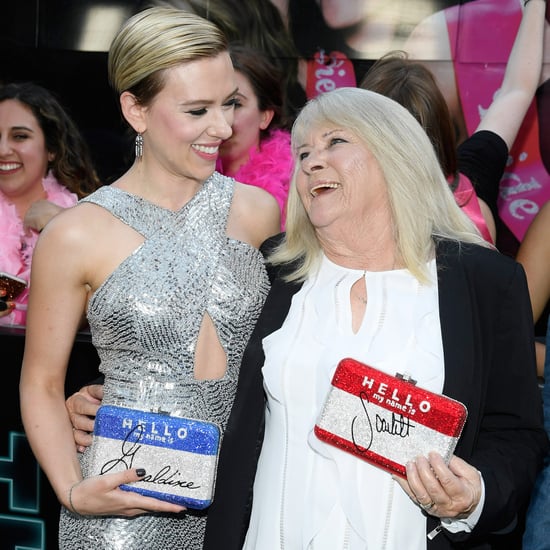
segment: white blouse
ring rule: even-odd
[[[436,264],[434,259],[428,264],[432,284],[422,285],[406,270],[371,272],[343,268],[324,258],[317,275],[306,282],[294,297],[287,317],[281,328],[263,340],[266,359],[263,369],[264,385],[268,397],[265,436],[255,481],[252,517],[244,548],[248,550],[293,549],[373,549],[377,550],[426,549],[426,522],[418,506],[413,503],[390,474],[320,440],[312,432],[328,392],[336,365],[343,357],[352,357],[390,374],[407,373],[422,387],[440,393],[444,383],[444,363],[439,315]],[[360,277],[365,277],[368,299],[364,318],[356,334],[352,329],[350,289]]]

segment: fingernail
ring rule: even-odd
[[[142,468],[138,468],[137,470],[136,468],[136,475],[139,477],[144,477],[146,474],[146,470]]]

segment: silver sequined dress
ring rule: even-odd
[[[247,244],[227,238],[226,225],[234,187],[234,180],[215,173],[180,211],[172,212],[116,188],[105,186],[83,200],[102,206],[145,237],[144,243],[122,262],[90,299],[88,317],[94,343],[101,360],[100,370],[105,374],[105,392],[104,403],[148,410],[157,408],[184,416],[216,422],[224,431],[233,400],[243,352],[266,296],[269,285],[261,253]],[[190,511],[181,516],[146,515],[128,519],[108,517],[78,518],[62,507],[60,526],[60,548],[75,550],[80,549],[162,550],[175,549],[202,549],[207,511]],[[212,319],[227,357],[227,372],[221,380],[199,381],[193,377],[193,359],[201,322],[206,314]],[[85,453],[81,462],[85,476],[89,454]]]

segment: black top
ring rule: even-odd
[[[474,133],[459,146],[457,151],[459,171],[468,177],[474,186],[478,196],[487,203],[496,219],[498,215],[497,206],[498,193],[500,181],[503,175],[508,157],[508,149],[506,144],[500,136],[492,131],[483,130]]]
[[[455,452],[482,472],[485,485],[485,506],[473,534],[443,532],[428,543],[428,550],[458,548],[487,548],[493,533],[514,525],[529,499],[532,487],[548,445],[542,422],[542,409],[536,376],[531,311],[525,275],[520,264],[493,250],[470,244],[442,241],[437,244],[437,260],[439,284],[439,306],[445,363],[445,381],[443,393],[464,403],[468,410],[468,419]],[[272,287],[243,357],[236,396],[220,453],[214,502],[209,510],[204,550],[240,550],[246,532],[251,506],[253,480],[262,439],[265,404],[261,369],[264,361],[262,339],[280,327],[288,312],[292,298],[302,285],[283,281],[279,268],[269,268]],[[439,523],[430,516],[427,520],[427,533]]]
[[[459,171],[467,176],[472,183],[479,198],[485,201],[491,210],[495,221],[497,233],[496,245],[499,251],[508,256],[515,257],[520,242],[499,216],[497,205],[500,184],[508,158],[508,149],[506,144],[500,136],[492,131],[482,130],[475,133],[461,144],[457,149]]]

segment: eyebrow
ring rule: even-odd
[[[336,132],[344,131],[344,129],[342,128],[334,128],[336,129],[332,129],[324,133],[321,137],[324,139]],[[308,146],[309,145],[303,144],[296,147],[297,152],[298,151],[303,148]]]
[[[183,106],[188,107],[210,105],[217,103],[213,100],[200,99],[196,99],[198,100],[193,100],[188,102],[184,102],[180,104]],[[224,100],[224,102],[231,98],[231,97],[236,95],[238,92],[238,88],[236,88],[229,94],[228,94]]]
[[[10,129],[13,131],[23,130],[28,131],[32,133],[34,133],[34,131],[32,128],[24,126],[15,126]]]
[[[331,130],[330,130],[323,134],[322,137],[325,138],[336,132],[343,131],[343,129],[341,128],[336,128]]]

